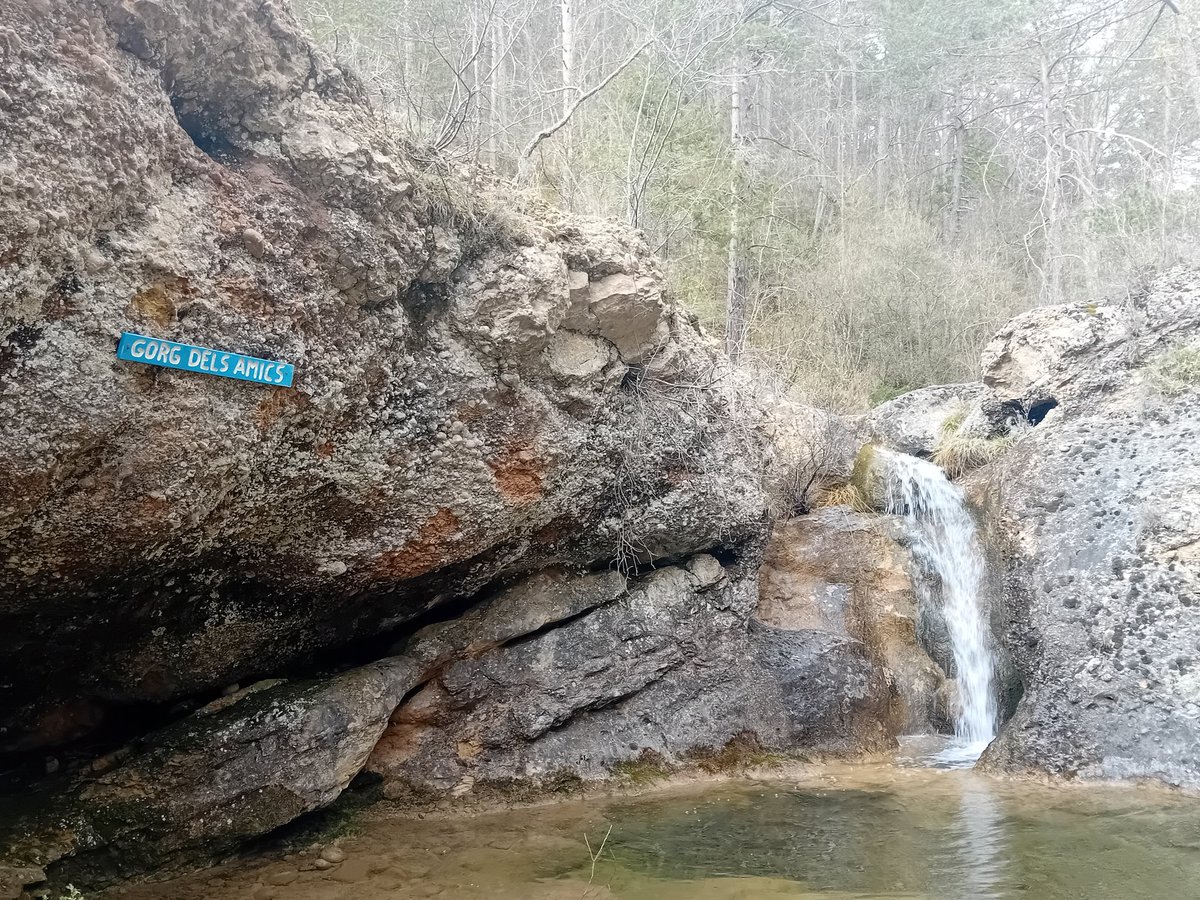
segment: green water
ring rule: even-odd
[[[970,772],[850,766],[798,779],[677,788],[632,799],[581,802],[470,817],[413,820],[375,813],[339,842],[347,861],[327,871],[313,869],[318,847],[305,848],[286,859],[254,860],[171,883],[135,887],[124,896],[261,900],[317,900],[428,897],[479,900],[753,900],[760,898],[895,898],[1063,900],[1120,900],[1200,897],[1200,801],[1141,788],[1051,787],[1031,782],[993,780]]]
[[[877,789],[760,788],[704,799],[690,805],[667,801],[646,801],[610,811],[620,828],[612,836],[612,857],[628,874],[628,889],[618,896],[633,898],[652,896],[634,887],[641,877],[699,882],[727,878],[781,879],[795,884],[797,895],[872,897],[969,898],[1064,898],[1200,897],[1200,806],[1149,803],[1136,795],[1095,797],[1042,795],[1044,789],[997,789],[981,778],[947,773],[946,780],[958,787],[957,796],[943,784],[934,797],[896,787]]]

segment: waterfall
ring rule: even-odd
[[[940,467],[910,456],[888,452],[888,512],[904,518],[913,534],[915,559],[940,580],[942,607],[954,659],[960,704],[956,725],[956,746],[943,754],[945,762],[967,764],[975,760],[995,735],[998,723],[995,677],[996,667],[990,636],[978,601],[984,577],[984,560],[975,525],[960,489],[950,482]]]

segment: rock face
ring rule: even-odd
[[[922,608],[913,583],[911,557],[902,543],[904,536],[899,522],[891,517],[859,513],[844,507],[832,507],[778,525],[772,534],[759,576],[758,618],[772,626],[793,630],[812,630],[861,642],[890,685],[890,705],[886,719],[893,735],[953,730],[952,685],[945,675],[950,666],[933,662],[918,635],[937,627],[936,610]]]
[[[418,633],[404,650],[435,675],[392,716],[392,723],[367,765],[385,778],[385,793],[395,798],[445,791],[463,793],[493,783],[561,776],[601,778],[645,756],[669,764],[699,753],[716,752],[739,737],[766,751],[841,754],[886,750],[894,737],[888,726],[889,689],[883,673],[862,643],[846,633],[803,623],[778,623],[759,616],[754,566],[724,566],[712,556],[701,554],[633,581],[615,573],[574,576],[551,572],[498,598],[449,627]],[[512,626],[517,609],[551,609],[561,619],[552,627]]]
[[[999,625],[1026,691],[1016,714],[984,757],[988,766],[1008,770],[1036,770],[1087,777],[1154,779],[1200,789],[1200,502],[1200,419],[1196,381],[1176,381],[1164,389],[1157,374],[1172,367],[1191,372],[1184,363],[1199,356],[1200,273],[1179,268],[1163,275],[1128,307],[1060,307],[1041,309],[1013,320],[985,355],[985,380],[1011,398],[1048,393],[1059,400],[1057,414],[1022,437],[1001,459],[972,478],[971,492],[983,505],[993,549],[1006,561],[1007,576]]]
[[[1195,301],[1195,271],[1178,267],[1135,289],[1124,303],[1083,303],[1035,309],[1009,322],[986,347],[982,356],[983,380],[1000,400],[1020,400],[1039,395],[1059,400],[1085,399],[1124,384],[1131,369],[1137,367],[1151,355],[1179,341],[1194,338],[1200,323],[1200,308]]]
[[[739,563],[700,554],[635,579],[613,571],[589,573],[547,570],[495,595],[456,619],[422,629],[380,661],[322,680],[264,683],[216,701],[124,750],[96,761],[87,772],[32,803],[36,814],[0,808],[0,861],[11,862],[10,878],[40,879],[46,866],[90,882],[172,863],[210,858],[331,802],[363,768],[382,777],[385,796],[421,802],[510,786],[570,783],[604,778],[651,760],[662,765],[720,756],[731,744],[762,753],[857,754],[890,750],[900,719],[916,659],[911,651],[912,623],[891,606],[872,612],[864,604],[884,600],[861,594],[855,613],[871,616],[872,646],[843,628],[780,614],[793,588],[775,575],[768,591],[758,585],[758,556]]]
[[[144,745],[98,761],[78,784],[45,798],[33,820],[8,814],[0,831],[0,858],[13,858],[42,867],[72,855],[76,873],[134,874],[176,856],[199,857],[227,850],[333,801],[359,772],[400,700],[416,683],[417,667],[409,660],[395,658],[353,670],[327,680],[269,685],[221,700],[147,739]]]
[[[750,538],[762,530],[765,441],[750,411],[713,375],[720,358],[664,292],[660,273],[636,234],[602,223],[565,221],[396,142],[367,108],[357,81],[314,50],[278,6],[238,0],[0,0],[0,420],[0,734],[0,751],[49,747],[88,732],[132,705],[166,704],[288,669],[354,641],[396,628],[447,602],[544,566],[675,557]],[[298,372],[293,388],[271,387],[115,360],[115,341],[123,330],[291,362]]]

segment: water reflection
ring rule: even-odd
[[[971,773],[947,773],[939,794],[922,798],[888,790],[800,789],[764,792],[754,797],[709,802],[681,812],[660,805],[647,809],[644,803],[614,810],[613,818],[623,826],[614,836],[613,855],[620,864],[660,880],[724,877],[786,878],[817,894],[847,892],[855,896],[915,896],[954,900],[1001,900],[1012,881],[1007,870],[1008,847],[1006,814],[986,779]]]
[[[962,779],[954,849],[958,859],[952,870],[963,875],[964,885],[956,896],[962,900],[1002,900],[1004,893],[1006,856],[1008,852],[1004,816],[1001,805],[985,779],[974,774]]]
[[[343,900],[402,900],[433,896],[454,900],[833,900],[1123,900],[1200,897],[1200,801],[1141,789],[1055,788],[1031,782],[993,780],[969,770],[890,767],[825,768],[806,781],[754,782],[682,789],[632,799],[582,802],[468,818],[373,819],[341,844],[348,859],[334,869],[318,870],[315,848],[303,848],[282,859],[248,861],[228,869],[170,883],[130,888],[122,900]],[[593,863],[591,853],[611,828],[604,853]]]

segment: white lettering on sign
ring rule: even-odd
[[[143,336],[127,332],[122,334],[117,353],[119,359],[153,364],[170,368],[200,372],[276,386],[291,387],[294,375],[294,366],[287,363]]]

